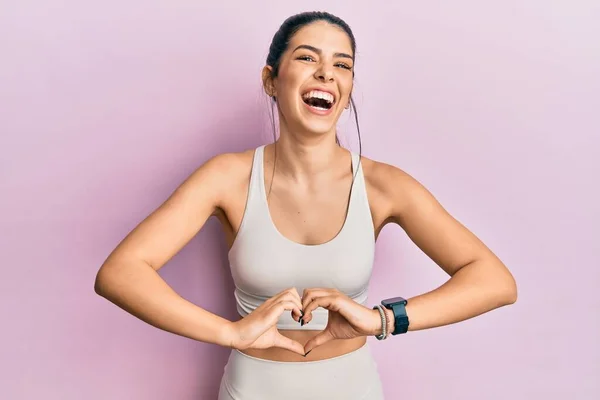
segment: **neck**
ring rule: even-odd
[[[335,130],[326,134],[320,135],[295,135],[282,130],[280,137],[276,142],[277,170],[295,180],[301,180],[314,177],[328,171],[332,171],[332,166],[338,162],[343,149],[335,142]]]

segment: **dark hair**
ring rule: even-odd
[[[356,50],[356,41],[351,29],[348,24],[338,17],[326,12],[311,11],[294,15],[286,19],[275,34],[270,45],[268,55],[266,60],[266,64],[272,67],[272,77],[274,78],[278,76],[281,58],[283,54],[287,49],[290,42],[295,33],[303,27],[312,23],[320,21],[324,21],[343,29],[350,39],[352,51],[355,58]],[[352,96],[350,98],[350,110],[354,115],[357,128],[359,143],[359,156],[362,156],[362,147],[358,117],[354,100]],[[276,142],[276,134],[274,112],[273,110],[276,99],[273,97],[271,104],[271,118],[274,139]],[[340,145],[339,140],[336,133],[336,143]]]

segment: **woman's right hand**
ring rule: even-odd
[[[252,348],[259,349],[264,349],[272,347],[278,347],[283,348],[304,356],[305,352],[303,346],[298,342],[284,336],[278,331],[276,325],[282,313],[286,311],[291,311],[293,318],[297,321],[302,317],[302,303],[299,294],[295,288],[290,288],[279,293],[266,301],[245,317],[238,321],[232,323],[232,332],[231,347],[239,350]]]

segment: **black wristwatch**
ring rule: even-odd
[[[396,297],[394,298],[386,299],[381,301],[382,306],[393,311],[394,317],[395,326],[392,335],[395,335],[405,333],[408,331],[409,324],[409,320],[406,312],[406,308],[407,300],[401,297]]]

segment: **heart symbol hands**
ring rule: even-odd
[[[349,339],[357,337],[375,335],[381,333],[381,319],[378,311],[366,307],[356,302],[336,289],[324,288],[305,289],[301,298],[295,288],[289,288],[270,298],[244,318],[231,324],[231,347],[239,349],[264,349],[272,347],[280,347],[304,356],[313,349],[335,339]],[[276,326],[281,315],[286,311],[290,311],[293,319],[302,325],[309,323],[312,319],[312,313],[318,306],[328,310],[328,323],[324,330],[313,337],[303,346],[298,342],[281,334]]]

